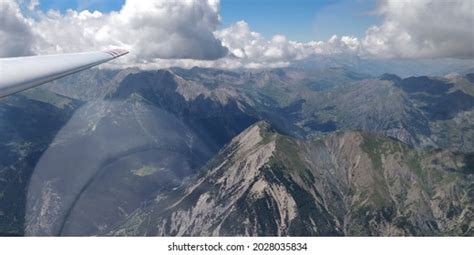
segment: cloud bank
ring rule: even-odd
[[[367,55],[382,57],[419,58],[445,57],[460,58],[474,58],[474,1],[470,0],[421,0],[413,1],[385,0],[379,3],[377,14],[383,16],[384,20],[383,24],[369,28],[361,43]]]
[[[9,57],[27,55],[32,54],[33,35],[31,29],[31,25],[25,17],[21,13],[18,4],[12,1],[7,1],[1,0],[0,3],[0,57]]]
[[[251,30],[248,24],[244,21],[240,21],[229,27],[215,32],[216,37],[220,39],[224,46],[228,48],[234,60],[238,60],[244,67],[255,68],[270,66],[282,66],[286,65],[291,61],[304,59],[316,54],[328,54],[355,53],[359,50],[360,44],[357,38],[348,36],[344,36],[340,38],[336,36],[331,37],[328,41],[324,42],[323,41],[304,43],[289,40],[283,35],[274,35],[271,39],[267,40],[260,34]]]
[[[265,38],[244,21],[240,21],[226,28],[218,29],[221,18],[219,12],[220,4],[218,0],[127,0],[122,8],[118,11],[107,13],[69,10],[64,13],[53,10],[46,12],[38,11],[39,0],[20,1],[30,13],[22,13],[19,3],[12,0],[0,0],[0,43],[5,46],[0,49],[0,57],[95,50],[116,47],[129,49],[131,53],[127,57],[114,62],[115,67],[137,66],[143,68],[160,68],[172,66],[190,67],[195,66],[229,68],[253,68],[286,66],[293,61],[307,58],[317,54],[353,54],[365,58],[474,58],[474,34],[472,30],[474,23],[474,2],[469,0],[452,0],[446,1],[426,0],[410,1],[388,0],[380,1],[374,13],[383,17],[381,24],[368,28],[365,35],[360,38],[348,35],[340,36],[335,35],[325,41],[312,41],[305,43],[290,40],[283,35],[275,35],[271,38]]]

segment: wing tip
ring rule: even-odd
[[[114,59],[120,57],[129,53],[129,51],[124,49],[111,49],[107,50],[103,51],[103,52],[108,54],[112,56]]]

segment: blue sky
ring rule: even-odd
[[[275,34],[285,34],[289,39],[304,42],[315,40],[326,40],[334,34],[362,37],[367,28],[379,22],[377,17],[369,13],[375,9],[375,0],[328,0],[324,1],[318,0],[221,0],[222,27],[226,27],[240,20],[245,20],[250,26],[252,30],[260,33],[269,38]],[[74,0],[70,1],[58,0],[40,0],[40,8],[44,10],[55,9],[63,11],[67,9],[88,10],[96,10],[107,12],[120,9],[125,0]]]
[[[54,9],[62,11],[69,9],[82,10],[87,9],[92,11],[94,10],[98,10],[102,12],[108,12],[114,10],[119,10],[125,1],[126,0],[40,0],[40,8],[45,11],[50,9]]]
[[[223,18],[223,25],[226,26],[239,20],[245,20],[251,27],[253,31],[256,31],[268,37],[278,33],[286,35],[290,39],[304,42],[314,40],[326,40],[331,36],[335,34],[342,35],[351,35],[358,36],[363,35],[366,29],[377,22],[377,17],[368,14],[375,8],[375,1],[365,1],[329,0],[325,1],[305,0],[225,0],[221,2],[221,15]]]

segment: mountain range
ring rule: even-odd
[[[93,69],[57,81],[49,85],[0,100],[0,188],[0,233],[4,235],[92,235],[287,236],[316,235],[320,236],[457,235],[473,235],[474,191],[474,74],[463,72],[441,76],[406,76],[386,73],[363,72],[348,65],[309,68],[311,61],[285,68],[251,70],[187,69],[175,68],[145,71],[136,69],[114,70]]]

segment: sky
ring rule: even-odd
[[[63,12],[69,9],[77,10],[81,11],[84,10],[88,10],[92,11],[97,10],[103,12],[118,11],[122,6],[125,2],[125,0],[44,0],[39,2],[38,6],[42,11],[47,11],[51,9],[59,10]]]
[[[369,13],[376,8],[376,1],[372,0],[323,0],[319,1],[309,0],[222,0],[220,8],[220,14],[222,18],[221,27],[227,27],[243,19],[250,24],[265,37],[270,37],[275,34],[283,34],[292,40],[307,42],[313,40],[325,40],[336,34],[350,34],[358,36],[362,36],[367,28],[376,23],[378,17]],[[64,13],[67,9],[84,10],[107,12],[120,10],[126,0],[77,0],[73,1],[55,0],[42,0],[38,7],[45,12],[51,9],[59,10]]]
[[[325,1],[303,0],[225,0],[221,2],[221,14],[223,18],[223,25],[228,26],[240,20],[244,20],[253,26],[252,27],[266,37],[270,37],[275,34],[285,34],[289,39],[306,42],[313,40],[326,40],[335,34],[344,35],[349,34],[358,36],[362,36],[367,28],[375,24],[378,18],[374,15],[370,15],[370,12],[375,9],[376,2],[371,0],[362,1],[352,0],[331,0]]]
[[[365,58],[451,58],[474,59],[474,1],[470,0],[330,0],[324,1],[304,0],[97,0],[0,0],[0,42],[4,47],[0,48],[0,57],[82,51],[118,47],[132,50],[130,54],[117,65],[150,68],[174,66],[190,67],[196,66],[231,68],[245,67],[251,68],[287,66],[293,61],[308,58],[315,55],[350,54]]]

